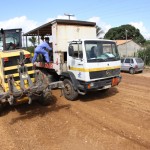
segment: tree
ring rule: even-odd
[[[102,28],[96,25],[96,34],[98,39],[102,33],[103,35],[104,31],[101,29]]]
[[[29,38],[29,40],[35,48],[36,41],[36,37],[32,36],[33,37]]]
[[[144,61],[145,65],[150,65],[150,45],[148,45],[143,49],[145,50],[142,50],[138,51],[138,57],[142,58]]]
[[[150,40],[146,40],[145,45],[146,46],[150,46]]]
[[[128,25],[124,25],[117,27],[109,29],[109,31],[105,34],[104,38],[112,40],[125,40],[127,38],[128,40],[131,39],[136,42],[136,43],[141,44],[143,45],[145,42],[146,41],[140,32],[138,28],[137,30],[134,26],[130,25],[126,24]]]

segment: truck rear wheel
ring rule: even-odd
[[[64,93],[65,98],[72,101],[73,101],[74,99],[75,101],[78,96],[78,92],[74,90],[72,82],[68,79],[65,79],[64,82],[64,87],[65,87],[63,91]]]

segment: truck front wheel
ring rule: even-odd
[[[69,79],[65,79],[64,82],[64,87],[65,87],[63,91],[64,93],[65,98],[72,101],[73,101],[74,99],[75,101],[78,96],[78,92],[74,90],[73,84],[72,83]]]

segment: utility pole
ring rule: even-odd
[[[69,17],[69,21],[70,19],[70,17],[75,15],[69,14],[64,14],[64,15]]]
[[[126,58],[127,56],[127,34],[128,30],[125,30],[126,40]]]

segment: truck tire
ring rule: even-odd
[[[129,70],[130,74],[134,74],[135,73],[135,69],[134,68],[130,68]]]
[[[44,106],[48,106],[52,104],[53,100],[52,96],[50,92],[45,92],[47,93],[43,93],[41,97],[40,97],[38,101],[39,101],[40,104]]]
[[[74,90],[72,82],[68,79],[64,79],[64,86],[65,88],[63,90],[65,98],[72,101],[76,100],[76,99],[78,96],[78,92]]]

